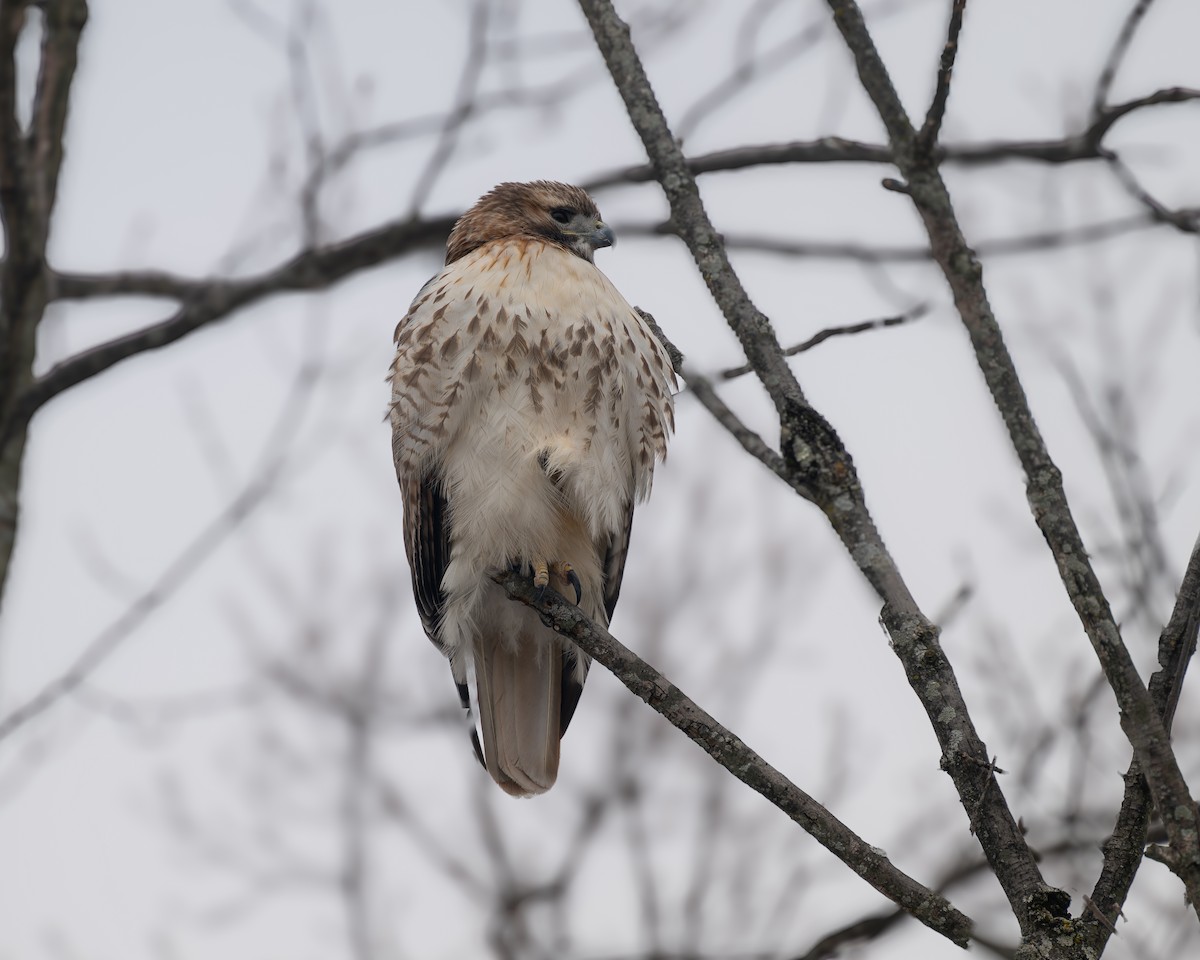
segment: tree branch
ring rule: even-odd
[[[275,488],[288,463],[289,446],[305,420],[304,415],[311,400],[319,370],[315,363],[306,363],[298,372],[268,438],[257,470],[236,495],[167,566],[150,586],[119,616],[91,640],[62,673],[32,696],[0,718],[0,743],[5,739],[73,693],[125,642],[142,623],[161,607],[262,503]]]
[[[1109,94],[1117,72],[1131,44],[1137,30],[1154,0],[1137,0],[1127,16],[1102,68],[1093,93],[1092,115],[1093,123],[1099,120],[1105,111]]]
[[[894,246],[878,246],[852,242],[779,238],[753,234],[721,233],[725,250],[740,250],[790,257],[856,261],[869,264],[882,263],[925,263],[935,259],[928,245]],[[1152,229],[1168,221],[1148,211],[1114,219],[1059,229],[979,241],[974,248],[978,256],[1010,256],[1101,242],[1115,237]],[[620,224],[621,236],[661,237],[678,235],[673,225],[668,221],[655,224]]]
[[[87,18],[86,0],[47,0],[41,4],[43,35],[28,134],[21,134],[18,115],[15,50],[30,4],[19,1],[0,5],[0,219],[3,223],[6,257],[0,267],[0,596],[6,583],[19,517],[20,490],[26,422],[14,413],[32,378],[37,334],[49,298],[46,252],[63,155],[63,141],[70,90],[77,65],[78,47]]]
[[[786,483],[795,488],[795,480],[782,457],[765,442],[761,436],[746,426],[734,412],[723,401],[708,378],[685,368],[682,375],[687,384],[688,392],[734,437],[747,453],[759,461]],[[798,490],[805,499],[814,500],[811,490]]]
[[[917,137],[917,149],[926,154],[930,153],[938,140],[949,96],[953,69],[958,50],[958,40],[961,29],[966,0],[953,0],[947,33],[947,39],[942,52],[935,87],[935,92],[923,125]]]
[[[929,262],[935,258],[928,245],[882,247],[849,242],[792,240],[737,234],[723,234],[726,248],[793,257],[809,257],[819,259],[852,260],[867,263],[893,262],[910,263]],[[1016,255],[1100,242],[1116,237],[1153,228],[1165,222],[1149,212],[1061,229],[1036,232],[1022,235],[981,240],[974,248],[977,255],[987,257]],[[653,229],[654,233],[670,232],[669,224]]]
[[[705,282],[776,407],[782,414],[790,399],[803,401],[803,393],[785,359],[769,319],[755,306],[723,251],[721,239],[707,214],[680,147],[672,135],[630,38],[629,27],[618,17],[608,0],[580,0],[580,4],[633,124],[645,148],[668,202],[675,228],[688,247]]]
[[[768,322],[749,301],[703,208],[695,182],[659,108],[625,26],[607,0],[579,0],[671,206],[673,223],[693,256],[714,297],[779,411],[785,471],[780,474],[798,494],[818,504],[866,579],[884,601],[883,620],[912,687],[926,711],[942,751],[941,760],[977,830],[980,842],[1022,916],[1062,916],[1069,905],[1068,895],[1047,886],[994,777],[987,750],[975,730],[952,669],[939,645],[937,628],[921,613],[871,519],[851,458],[830,424],[807,403]]]
[[[1200,99],[1200,89],[1176,86],[1160,89],[1150,94],[1119,104],[1101,108],[1084,134],[1099,147],[1100,142],[1116,122],[1132,113],[1148,106],[1184,103]],[[1102,158],[1103,154],[1097,151],[1097,155]]]
[[[1103,845],[1104,863],[1090,898],[1093,909],[1108,922],[1091,926],[1086,935],[1097,956],[1102,953],[1126,899],[1143,857],[1151,811],[1151,796],[1139,762],[1135,757],[1124,775],[1125,790],[1113,832]],[[1160,634],[1158,657],[1160,668],[1150,679],[1149,694],[1169,733],[1187,669],[1196,649],[1200,622],[1200,541],[1198,537],[1191,553],[1170,618]]]
[[[755,432],[745,425],[719,396],[709,378],[686,367],[683,354],[659,326],[651,314],[639,308],[635,309],[666,349],[671,359],[674,370],[687,383],[687,390],[739,443],[748,454],[758,460],[785,482],[790,484],[792,479],[781,456],[774,450]]]
[[[784,355],[790,357],[814,348],[832,338],[844,336],[849,336],[900,325],[914,321],[926,315],[930,309],[929,304],[920,304],[900,314],[878,319],[862,321],[852,324],[825,328],[807,339],[784,350]],[[722,370],[716,374],[717,378],[728,381],[742,376],[752,371],[748,364]]]
[[[493,576],[511,598],[534,609],[546,625],[570,640],[614,674],[631,691],[689,737],[731,773],[777,807],[884,896],[957,945],[966,947],[973,922],[938,894],[899,871],[878,849],[870,846],[822,806],[789,781],[652,667],[550,589],[540,597],[528,578],[508,571]]]
[[[168,345],[201,328],[268,297],[287,292],[324,289],[360,271],[381,265],[407,252],[443,240],[454,223],[452,218],[397,221],[347,241],[300,253],[291,260],[263,274],[235,280],[191,281],[160,273],[130,273],[105,276],[58,275],[56,294],[60,299],[139,294],[176,297],[183,302],[178,311],[166,320],[83,351],[57,364],[23,390],[5,428],[5,435],[24,426],[42,405],[64,391],[133,356]]]
[[[480,82],[489,57],[488,28],[491,5],[485,0],[474,0],[468,18],[467,46],[456,89],[453,107],[445,116],[434,148],[414,181],[409,207],[410,217],[417,218],[440,176],[444,171],[459,142],[463,127],[476,111]]]
[[[916,151],[916,134],[887,73],[854,0],[827,0],[845,41],[855,59],[861,81],[887,128],[895,159],[908,184],[908,191],[925,225],[934,255],[947,279],[985,379],[1002,416],[1027,478],[1027,493],[1032,512],[1052,552],[1064,584],[1120,706],[1122,727],[1141,761],[1179,859],[1191,900],[1200,914],[1200,845],[1197,833],[1197,813],[1155,708],[1123,642],[1105,595],[1092,568],[1063,491],[1061,474],[1048,454],[987,297],[978,260],[965,241],[936,164]],[[1015,902],[1024,935],[1031,935],[1035,918]]]
[[[1193,234],[1200,233],[1200,208],[1187,208],[1171,209],[1156,198],[1143,187],[1132,171],[1120,158],[1116,152],[1106,149],[1101,152],[1120,184],[1131,197],[1147,209],[1151,217],[1158,222],[1172,225],[1182,232]]]
[[[1200,89],[1185,87],[1169,87],[1117,105],[1103,108],[1090,119],[1087,127],[1077,133],[1056,139],[1032,140],[1003,140],[953,144],[931,144],[932,155],[940,163],[967,167],[986,166],[1019,161],[1058,165],[1105,158],[1100,148],[1103,139],[1118,121],[1135,112],[1151,106],[1189,102],[1200,98]],[[894,164],[892,150],[888,144],[874,144],[837,137],[823,137],[815,140],[749,145],[715,151],[686,158],[687,169],[694,175],[735,171],[756,167],[797,163],[814,164],[837,163],[874,164]],[[581,185],[592,191],[625,184],[648,183],[657,179],[651,164],[636,164],[609,171],[586,180]]]
[[[29,139],[29,158],[34,179],[33,203],[43,236],[43,245],[49,233],[50,218],[55,202],[64,152],[64,137],[70,91],[77,65],[80,38],[88,17],[86,0],[53,0],[42,5],[45,24]]]
[[[25,149],[17,114],[15,50],[25,22],[27,1],[12,0],[0,8],[0,222],[3,226],[9,258],[14,257],[12,237],[20,235],[22,185],[25,174]],[[7,317],[4,305],[0,302],[0,316]]]

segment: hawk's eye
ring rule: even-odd
[[[557,222],[565,225],[571,221],[574,211],[567,208],[556,208],[551,211],[552,218]]]

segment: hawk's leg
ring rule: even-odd
[[[572,565],[565,561],[557,561],[550,563],[543,559],[539,558],[531,561],[530,565],[533,573],[533,584],[537,590],[537,599],[541,599],[550,581],[551,574],[564,580],[575,589],[576,605],[581,601],[582,593],[582,587],[581,582]]]

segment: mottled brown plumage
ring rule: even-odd
[[[544,626],[533,612],[508,600],[490,576],[511,565],[535,572],[599,623],[607,624],[619,594],[635,500],[648,495],[655,461],[663,455],[672,426],[674,377],[666,352],[636,312],[592,263],[592,251],[613,241],[591,198],[578,187],[543,181],[500,184],[467,212],[450,233],[445,269],[425,286],[396,330],[396,358],[391,369],[393,450],[404,503],[405,546],[412,569],[414,594],[426,633],[447,657],[465,707],[473,668],[484,764],[501,788],[517,796],[548,790],[557,775],[560,738],[571,718],[587,674],[588,658]]]

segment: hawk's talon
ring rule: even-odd
[[[556,562],[552,567],[554,574],[566,580],[574,589],[576,596],[576,606],[580,603],[582,596],[582,587],[581,582],[572,565],[565,561]]]

